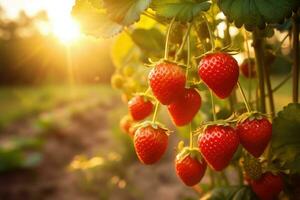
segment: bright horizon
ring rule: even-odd
[[[0,2],[0,6],[4,9],[4,13],[6,17],[12,19],[18,17],[19,12],[23,10],[30,16],[33,16],[39,12],[45,10],[49,18],[49,24],[48,24],[41,28],[44,32],[48,33],[49,32],[55,34],[62,42],[67,43],[74,41],[80,37],[80,29],[78,24],[72,19],[71,14],[71,10],[76,0],[42,0],[44,1],[38,0],[3,0]]]

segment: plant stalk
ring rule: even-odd
[[[212,90],[210,90],[211,101],[212,111],[213,117],[213,121],[216,121],[217,120],[215,108],[214,98]]]
[[[155,105],[155,109],[152,120],[152,123],[155,123],[156,121],[157,116],[158,112],[159,102],[158,99]]]
[[[263,70],[264,66],[264,54],[263,47],[264,49],[263,42],[263,38],[260,36],[259,31],[260,30],[254,30],[253,35],[253,43],[252,45],[254,49],[256,61],[256,70],[258,79],[259,89],[259,111],[262,111],[260,112],[265,113],[266,111],[265,92],[264,83],[264,74]]]
[[[165,48],[164,59],[167,60],[168,60],[169,52],[169,40],[170,32],[174,23],[175,19],[175,16],[170,23],[169,27],[168,27],[166,35]]]
[[[190,31],[192,27],[192,23],[189,23],[188,26],[188,28],[183,38],[183,40],[180,47],[179,48],[175,55],[175,62],[177,61],[179,56],[182,52],[186,43],[187,40],[189,36]]]
[[[272,120],[275,116],[275,108],[273,94],[272,88],[271,84],[270,75],[269,67],[268,67],[264,65],[263,69],[264,69],[265,80],[266,80],[265,82],[267,87],[268,95],[269,105],[272,118]]]
[[[296,12],[293,17],[293,26],[292,35],[293,53],[293,65],[292,69],[293,83],[293,101],[294,103],[298,103],[299,101],[299,66],[300,62],[299,45],[299,30],[300,16],[296,15],[298,14]]]
[[[251,112],[251,108],[247,100],[244,92],[241,86],[239,80],[238,82],[238,87],[241,95],[243,99],[243,101],[246,107],[247,111],[247,112]]]

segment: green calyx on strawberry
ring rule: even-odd
[[[168,144],[168,140],[169,130],[168,130],[159,124],[157,123],[148,122],[144,122],[137,127],[139,128],[135,131],[134,140],[134,145],[136,153],[140,161],[144,164],[148,165],[153,164],[160,160],[167,148]]]
[[[132,117],[135,121],[139,121],[144,119],[150,115],[152,113],[153,109],[153,103],[145,96],[141,96],[140,95],[133,97],[128,103],[128,109]]]
[[[195,116],[199,110],[201,106],[201,97],[199,93],[194,89],[190,88],[191,89],[185,89],[185,91],[184,95],[169,105],[168,106],[168,110],[174,124],[178,126],[182,126],[187,124],[190,123]]]
[[[202,159],[199,150],[195,148],[191,148],[185,147],[179,153],[176,157],[175,161],[175,165],[176,173],[185,185],[189,186],[193,186],[199,183],[203,177],[205,173],[207,166],[207,165],[204,159]]]
[[[237,62],[232,56],[227,53],[221,52],[214,52],[216,53],[211,53],[204,56],[201,60],[199,64],[198,73],[200,77],[205,83],[219,98],[223,99],[228,97],[236,85],[238,80],[239,74],[239,67]]]
[[[208,125],[204,128],[203,133],[199,135],[198,142],[198,146],[202,155],[206,161],[214,170],[218,171],[222,170],[228,166],[231,160],[239,145],[239,140],[235,129],[228,125],[218,124],[214,124]]]
[[[259,160],[256,158],[248,154],[245,154],[241,161],[242,166],[247,177],[248,177],[253,180],[257,180],[261,177],[262,173],[262,166]]]
[[[179,98],[184,95],[186,79],[184,71],[178,64],[171,62],[166,61],[162,61],[158,63],[157,63],[155,67],[151,70],[148,77],[149,79],[149,84],[151,88],[154,95],[160,103],[164,105],[168,105],[174,102]]]
[[[236,129],[239,137],[240,142],[245,149],[252,155],[257,158],[261,156],[266,148],[271,139],[272,133],[272,125],[266,117],[262,114],[258,112],[253,112],[249,113],[246,113],[240,116],[239,119]]]
[[[270,172],[266,172],[257,180],[251,180],[251,179],[248,181],[252,189],[261,200],[273,200],[277,198],[279,194],[283,189],[284,184],[283,181],[281,174],[273,174]]]

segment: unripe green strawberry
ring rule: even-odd
[[[168,142],[168,130],[165,129],[156,124],[153,124],[155,125],[149,123],[137,129],[134,136],[134,145],[136,152],[137,155],[140,161],[144,164],[148,165],[156,163],[162,157],[165,152],[167,148]]]
[[[262,174],[262,168],[261,164],[258,159],[249,155],[247,157],[246,155],[242,161],[242,165],[245,172],[248,177],[254,180],[256,180],[260,178]]]
[[[195,152],[188,152],[184,155],[183,156],[181,151],[176,157],[175,164],[176,173],[181,180],[188,186],[193,186],[199,183],[203,177],[205,173],[207,165],[205,161],[205,160],[200,158],[200,154],[201,153],[193,151]]]
[[[168,105],[175,101],[179,98],[184,95],[185,89],[185,85],[186,79],[184,71],[176,64],[175,63],[163,62],[164,63],[160,63],[153,68],[150,72],[148,77],[149,79],[150,86],[155,97],[164,105]]]
[[[117,88],[115,89],[120,89],[122,88],[124,83],[124,79],[122,75],[118,74],[113,74],[115,75],[112,75],[111,79],[111,83],[112,87]]]

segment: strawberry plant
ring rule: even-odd
[[[168,146],[168,140],[181,131],[189,138],[189,146],[183,141],[179,142],[174,160],[174,169],[184,184],[201,192],[201,199],[294,199],[299,198],[300,154],[300,135],[299,74],[299,44],[300,4],[298,0],[271,0],[267,1],[245,0],[83,0],[76,0],[72,13],[81,24],[83,31],[89,35],[106,38],[115,37],[112,53],[112,58],[116,67],[116,71],[111,80],[112,86],[121,92],[123,101],[128,105],[129,114],[120,120],[122,129],[132,137],[137,156],[142,163],[148,165],[157,163],[162,159],[167,148],[174,148]],[[276,91],[285,85],[292,77],[292,89],[286,106],[280,105]],[[277,63],[285,63],[292,68],[279,83],[275,85],[273,79],[276,72],[285,67]],[[171,120],[177,128],[175,132],[169,122],[162,123],[163,113],[159,112],[161,107],[165,107]],[[288,37],[291,41],[286,52],[283,47]],[[201,183],[205,175],[210,181]],[[239,181],[233,179],[237,174]],[[198,138],[198,145],[193,143]],[[276,108],[281,110],[276,114]]]

